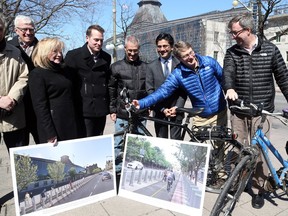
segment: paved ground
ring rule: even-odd
[[[145,204],[121,197],[116,196],[108,199],[79,208],[71,210],[56,215],[59,216],[76,216],[80,215],[91,216],[142,216],[146,215],[153,216],[183,216],[183,214],[178,213]],[[270,195],[265,201],[265,206],[259,210],[253,209],[251,206],[251,196],[245,193],[241,197],[240,201],[232,215],[235,216],[261,216],[288,216],[288,197],[284,196],[280,199]],[[14,200],[12,194],[12,183],[10,165],[9,157],[5,145],[1,142],[0,147],[0,202],[2,205],[0,216],[15,216]],[[276,125],[272,130],[272,141],[274,141],[276,147],[282,155],[286,155],[284,148],[287,138],[286,132],[288,131],[288,128],[280,127]],[[209,213],[216,199],[216,194],[205,193],[205,199],[203,212],[203,216],[209,216]],[[108,118],[105,134],[109,134],[113,132],[113,124],[108,117]],[[153,128],[152,124],[148,124],[149,129]],[[194,215],[192,211],[190,215]]]

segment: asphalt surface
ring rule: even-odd
[[[88,216],[92,215],[107,216],[163,216],[182,216],[183,214],[179,213],[155,206],[118,196],[117,196],[89,204],[79,208],[73,209],[61,213],[55,214],[61,216],[74,216],[83,215]],[[268,195],[265,200],[265,206],[261,209],[253,209],[251,205],[251,197],[248,193],[243,193],[232,215],[235,216],[261,216],[288,216],[288,195],[280,196],[276,196],[273,194]],[[0,174],[1,178],[0,185],[0,197],[1,209],[0,216],[12,216],[16,215],[12,189],[12,182],[10,162],[9,156],[5,145],[1,141],[0,148]],[[271,141],[282,155],[286,158],[288,157],[285,151],[285,144],[288,139],[287,132],[288,132],[288,128],[277,122],[273,125],[271,135],[272,133]],[[209,216],[211,208],[212,208],[218,195],[206,192],[205,196],[203,212],[203,216]],[[107,123],[105,131],[105,134],[111,134],[114,130],[114,126],[109,117],[107,117]],[[279,103],[287,104],[282,96],[278,96],[276,103],[281,102]],[[153,124],[148,122],[148,128],[153,132]],[[276,168],[280,165],[276,163]],[[285,108],[286,107],[281,107],[278,109]],[[189,215],[193,215],[192,211]],[[272,161],[276,161],[273,158]]]

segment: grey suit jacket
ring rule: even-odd
[[[153,92],[163,84],[166,78],[164,76],[160,58],[155,59],[155,60],[148,64],[148,66],[146,74],[146,91],[150,94]],[[161,112],[162,109],[166,108],[170,108],[174,106],[183,107],[185,103],[187,96],[187,94],[181,89],[177,89],[170,97],[165,99],[165,100],[158,103],[152,108],[155,112]],[[178,65],[179,61],[173,55],[172,58],[172,71]]]

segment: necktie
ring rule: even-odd
[[[169,63],[167,59],[164,63],[164,70],[163,74],[164,72],[164,77],[166,77],[167,78],[170,73],[169,67],[168,64]]]

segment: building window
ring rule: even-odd
[[[214,59],[217,60],[218,60],[218,51],[214,51],[213,56]]]
[[[214,34],[214,42],[218,42],[219,36],[219,32],[215,31]]]
[[[45,182],[44,180],[44,186],[48,185],[46,180]]]
[[[276,32],[276,42],[281,42],[281,39],[280,32]]]
[[[34,184],[34,188],[40,187],[39,186],[39,182],[37,182]]]

